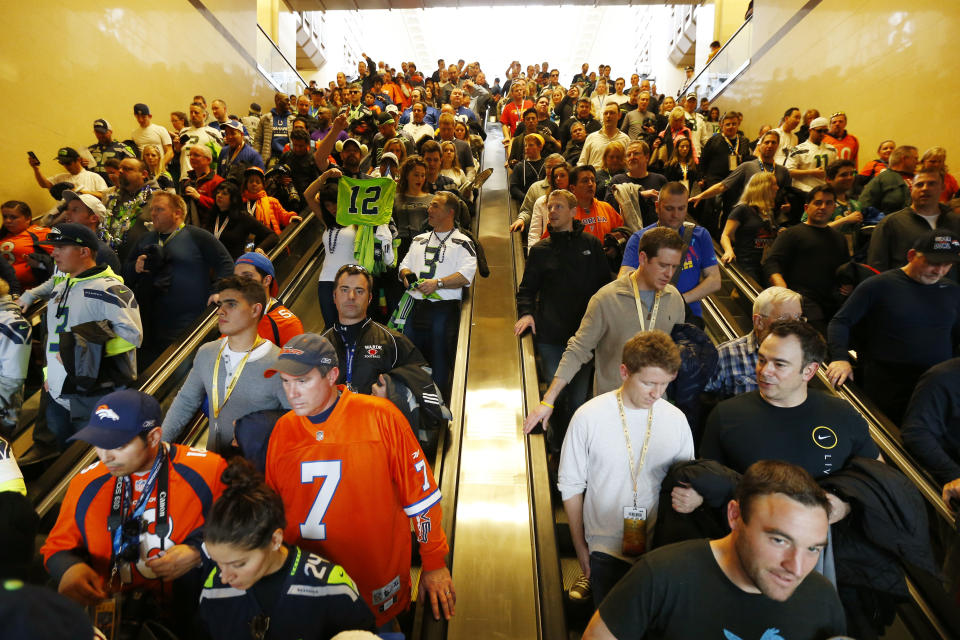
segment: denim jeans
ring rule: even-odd
[[[452,356],[456,346],[456,334],[459,318],[459,301],[418,301],[404,327],[404,333],[422,353],[432,368],[432,378],[448,401],[450,391],[448,387]]]
[[[569,421],[574,413],[588,398],[589,387],[593,370],[592,361],[583,366],[559,395],[554,404],[555,408],[550,418],[547,433],[547,443],[550,451],[556,453],[560,451]],[[549,385],[554,377],[565,349],[565,344],[554,344],[536,341],[535,345],[540,358],[541,370],[541,379]]]
[[[604,598],[617,583],[630,569],[632,565],[611,555],[600,552],[591,552],[589,558],[592,594],[595,609],[599,607]]]

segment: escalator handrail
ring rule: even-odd
[[[164,354],[163,362],[155,368],[151,364],[146,379],[138,380],[138,389],[151,395],[156,393],[181,364],[205,342],[207,336],[215,327],[217,320],[217,310],[212,310],[198,320],[185,339]],[[96,453],[92,447],[76,447],[78,454],[73,460],[62,463],[58,460],[56,464],[57,468],[69,467],[69,471],[62,473],[59,480],[52,489],[40,496],[35,504],[35,509],[42,519],[53,507],[59,503],[74,475],[96,461]],[[268,256],[273,261],[287,249],[295,237],[308,228],[315,215],[310,211],[295,227],[291,225]]]
[[[886,460],[894,463],[913,483],[934,509],[953,529],[957,529],[957,516],[943,500],[940,488],[891,434],[895,432],[895,425],[861,392],[849,383],[845,383],[838,388],[834,387],[826,377],[826,363],[821,363],[817,374],[818,378],[825,388],[834,394],[847,400],[866,420],[871,436],[880,448]],[[759,294],[758,285],[755,280],[742,272],[736,265],[730,264],[725,265],[717,261],[721,270],[752,305]],[[715,248],[719,245],[714,241]]]
[[[907,574],[905,578],[909,594],[913,603],[931,629],[941,638],[950,638],[950,634],[946,633],[943,621],[939,618],[928,600],[919,590]],[[734,339],[739,336],[738,326],[725,313],[726,309],[719,305],[714,298],[711,296],[702,300],[705,320],[716,324],[722,331],[726,340]]]
[[[530,515],[533,527],[536,581],[535,586],[538,625],[541,640],[565,640],[568,636],[563,600],[563,580],[560,562],[547,457],[546,434],[541,430],[525,437],[528,489],[530,496]],[[527,415],[541,402],[532,334],[528,332],[517,341],[520,356],[523,406],[523,415]],[[518,289],[525,263],[521,239],[515,233],[511,233],[514,261],[514,291]],[[515,219],[512,209],[510,219]]]

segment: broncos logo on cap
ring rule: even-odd
[[[302,350],[294,348],[288,347],[284,347],[281,351],[280,355],[290,354],[295,355],[303,355],[304,353]]]
[[[105,404],[97,407],[95,411],[96,416],[101,419],[109,419],[115,421],[119,421],[119,415],[107,405]]]

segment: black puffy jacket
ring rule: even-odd
[[[599,289],[610,281],[611,273],[600,241],[592,235],[583,231],[583,224],[574,219],[571,232],[551,232],[550,236],[531,247],[522,279],[516,295],[518,317],[533,315],[536,325],[536,339],[551,344],[565,345],[568,339],[577,331],[590,299]]]

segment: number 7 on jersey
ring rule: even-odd
[[[341,461],[336,459],[331,461],[310,461],[301,463],[301,484],[312,484],[316,478],[322,478],[322,484],[304,523],[300,523],[300,534],[303,539],[326,540],[326,526],[322,521],[331,502],[341,479]]]

